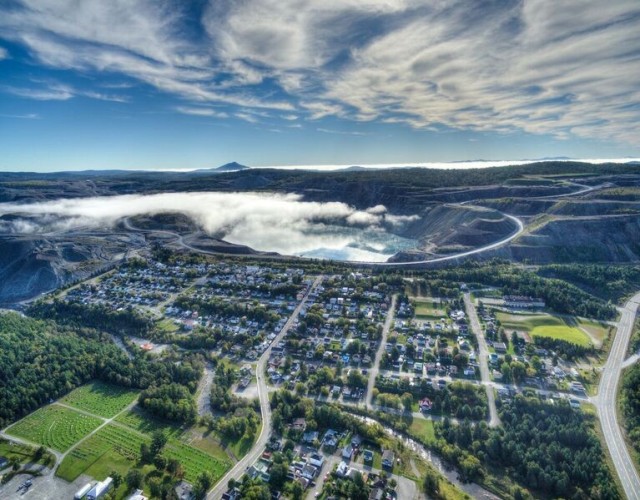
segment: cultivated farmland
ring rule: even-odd
[[[104,427],[99,431],[70,452],[65,458],[56,472],[57,475],[69,481],[75,480],[80,474],[85,473],[97,479],[102,479],[114,470],[124,475],[130,468],[134,467],[139,457],[141,443],[149,443],[150,439],[131,430],[110,424]]]
[[[40,409],[24,418],[8,429],[6,433],[43,445],[61,452],[65,452],[73,445],[99,426],[102,422],[100,419],[86,415],[55,404]]]
[[[139,391],[103,383],[98,381],[77,388],[60,400],[66,404],[106,418],[111,418],[119,413],[137,398]]]

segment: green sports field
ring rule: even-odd
[[[546,314],[524,314],[508,313],[498,312],[497,317],[507,334],[514,330],[527,332],[532,336],[546,337],[563,340],[585,347],[593,345],[589,335],[582,330],[583,324],[576,318],[568,318]]]

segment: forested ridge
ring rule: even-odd
[[[633,293],[640,287],[640,266],[627,266],[576,264],[553,264],[542,267],[537,274],[546,277],[556,278],[568,281],[582,288],[587,292],[606,300],[618,301],[626,295]]]

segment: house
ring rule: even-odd
[[[343,460],[347,461],[351,460],[351,459],[353,455],[353,448],[350,443],[342,449],[341,457],[342,455]]]
[[[87,500],[97,500],[105,496],[112,486],[113,479],[110,477],[108,477],[103,481],[98,482],[87,494]]]
[[[363,455],[364,463],[367,464],[371,464],[373,461],[374,455],[373,451],[366,449],[368,450],[364,450]]]
[[[325,460],[323,456],[321,454],[317,453],[312,453],[309,458],[309,464],[310,464],[316,467],[321,468],[323,465]]]
[[[370,493],[368,499],[371,500],[380,500],[384,499],[384,490],[381,488],[375,488],[370,491]]]
[[[336,469],[336,475],[337,475],[341,477],[345,477],[349,472],[349,468],[347,463],[343,461],[338,464],[338,465]]]
[[[355,448],[359,448],[362,443],[363,440],[361,436],[357,434],[354,434],[351,440],[351,445]]]
[[[393,451],[389,450],[385,450],[383,453],[381,463],[383,469],[392,470],[394,465],[395,459],[395,455]]]
[[[291,426],[292,430],[302,432],[304,432],[306,428],[306,419],[304,418],[296,418],[293,422]]]
[[[222,500],[240,500],[241,496],[241,493],[239,489],[234,487],[234,488],[229,490],[221,496]]]
[[[316,431],[308,431],[303,434],[302,439],[303,443],[307,444],[311,444],[319,438],[319,433]]]
[[[7,458],[3,456],[0,456],[0,470],[1,470],[7,466],[8,464],[9,463]]]
[[[419,403],[420,411],[425,412],[430,411],[432,408],[432,403],[430,399],[428,398],[423,398]]]
[[[133,494],[128,497],[127,496],[127,500],[148,500],[148,496],[147,498],[143,493],[143,490],[139,489],[137,489]]]
[[[324,449],[328,452],[332,453],[336,450],[338,443],[338,436],[336,431],[330,429],[326,431],[326,432],[323,438],[322,445]]]
[[[497,353],[506,353],[507,349],[507,347],[505,343],[503,342],[495,342],[493,345],[494,348]]]
[[[301,471],[301,476],[310,481],[311,481],[317,476],[318,472],[318,468],[309,463],[304,465]]]

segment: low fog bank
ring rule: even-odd
[[[293,255],[321,256],[347,260],[361,260],[380,261],[385,260],[397,251],[411,246],[413,242],[391,234],[409,222],[416,220],[418,216],[399,216],[390,214],[384,206],[380,205],[364,210],[357,210],[342,202],[303,202],[301,195],[264,193],[165,193],[150,195],[130,195],[73,199],[62,199],[38,203],[24,204],[0,203],[0,232],[7,234],[32,234],[114,227],[119,220],[130,216],[169,213],[181,213],[191,218],[208,234],[232,243],[246,245],[258,250]]]

